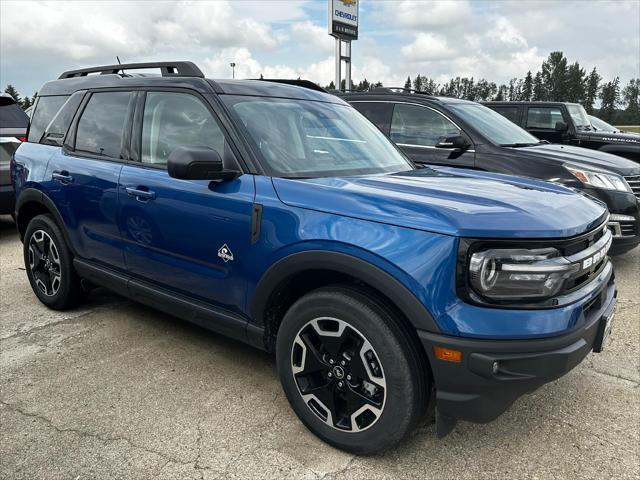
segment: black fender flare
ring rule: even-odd
[[[441,332],[430,313],[414,294],[398,280],[383,270],[362,259],[344,253],[320,250],[310,250],[289,255],[274,263],[263,275],[257,285],[251,303],[250,311],[251,317],[258,327],[264,325],[263,314],[273,291],[286,279],[291,276],[306,270],[331,270],[357,278],[368,284],[386,296],[407,318],[416,329],[432,332]]]
[[[63,234],[68,247],[75,257],[77,254],[70,240],[66,229],[66,225],[55,204],[45,193],[40,190],[33,188],[27,188],[21,191],[16,201],[16,205],[15,209],[16,215],[16,222],[20,222],[20,210],[25,204],[33,202],[40,204],[50,211]],[[23,239],[23,232],[19,230],[21,242]]]

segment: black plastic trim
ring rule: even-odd
[[[253,203],[252,214],[251,239],[251,244],[255,244],[259,240],[260,236],[261,229],[262,215],[263,206],[261,204]]]
[[[432,316],[424,305],[399,281],[389,274],[377,267],[365,261],[347,254],[318,250],[311,250],[292,254],[280,260],[271,266],[261,278],[256,288],[250,310],[253,321],[259,326],[264,326],[263,314],[272,294],[276,288],[293,275],[309,270],[328,270],[349,275],[366,283],[383,294],[404,314],[414,327],[425,331],[436,332],[440,331]]]
[[[204,78],[204,74],[193,62],[187,61],[175,61],[173,62],[157,62],[135,63],[109,65],[92,67],[67,71],[63,72],[57,79],[65,79],[77,77],[84,77],[91,73],[110,74],[117,74],[122,71],[127,70],[159,68],[163,77],[195,77]]]

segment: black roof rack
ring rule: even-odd
[[[193,62],[187,61],[176,61],[174,62],[157,62],[139,63],[121,64],[102,66],[66,71],[59,76],[59,79],[64,79],[87,76],[92,73],[107,74],[116,74],[122,71],[127,70],[144,69],[159,68],[163,77],[169,76],[192,77],[197,77],[204,78],[204,74]]]
[[[326,90],[315,83],[308,80],[296,79],[270,79],[262,78],[257,80],[270,82],[286,84],[291,85],[298,86],[321,92],[328,93]]]

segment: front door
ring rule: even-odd
[[[390,139],[396,143],[410,159],[417,163],[471,168],[475,167],[475,152],[472,147],[465,150],[446,148],[437,148],[436,145],[444,138],[464,134],[461,129],[441,113],[431,108],[420,105],[396,103],[393,112],[390,129]]]
[[[245,299],[246,277],[244,270],[251,242],[251,222],[255,188],[253,175],[245,174],[229,182],[216,182],[176,179],[169,176],[166,169],[167,159],[173,150],[182,146],[208,146],[219,152],[226,162],[236,162],[224,133],[213,112],[199,96],[181,92],[149,91],[146,95],[140,131],[134,133],[133,138],[140,146],[139,164],[129,163],[123,167],[120,177],[119,189],[120,203],[119,221],[121,233],[125,241],[125,258],[128,270],[134,276],[182,294],[198,298],[233,311],[240,311]]]

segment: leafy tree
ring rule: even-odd
[[[565,101],[577,103],[586,101],[587,79],[585,70],[581,68],[577,61],[568,67],[567,72],[567,87]]]
[[[528,71],[523,81],[520,98],[525,101],[530,101],[532,97],[533,93],[533,79],[531,71]]]
[[[622,93],[623,102],[626,106],[624,118],[626,123],[627,122],[635,124],[640,123],[640,78],[630,79],[627,85],[623,88]]]
[[[403,88],[407,89],[411,89],[412,85],[411,79],[410,76],[408,76]]]
[[[567,95],[567,60],[561,51],[550,52],[548,59],[543,62],[541,69],[542,80],[547,94],[545,100],[558,101],[562,101]]]
[[[584,107],[589,114],[592,114],[594,111],[594,104],[598,96],[600,88],[599,83],[600,85],[601,77],[597,72],[595,66],[592,71],[587,78],[586,83],[586,91],[585,98],[583,104]]]
[[[612,81],[605,83],[602,87],[600,97],[601,101],[600,116],[604,121],[612,121],[615,113],[616,106],[619,102],[620,94],[619,81],[619,77],[615,77]]]

